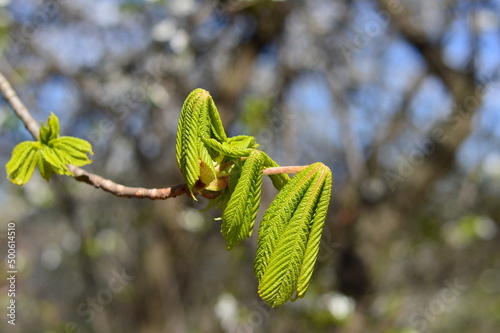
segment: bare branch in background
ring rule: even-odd
[[[427,64],[430,72],[436,75],[445,85],[454,99],[454,105],[450,115],[445,119],[435,124],[430,131],[425,141],[431,145],[431,152],[427,154],[426,162],[420,166],[399,185],[394,193],[402,209],[410,209],[418,204],[425,196],[425,192],[432,183],[449,170],[455,159],[455,155],[458,148],[471,131],[471,117],[481,106],[483,89],[475,84],[473,73],[459,71],[450,67],[443,59],[441,45],[431,41],[424,32],[414,26],[408,18],[410,14],[403,8],[394,15],[393,24],[397,27],[409,44],[415,47]],[[378,0],[383,9],[389,10],[390,2],[386,0]],[[405,196],[399,195],[400,191],[404,191]]]
[[[335,82],[335,78],[328,74],[328,81],[331,92],[335,102],[338,116],[340,120],[342,136],[341,136],[344,148],[344,153],[346,156],[346,162],[352,182],[357,185],[366,177],[367,173],[365,166],[365,162],[361,145],[359,138],[353,131],[351,122],[349,118],[349,112],[347,103],[345,99],[345,94]]]
[[[448,88],[455,99],[461,98],[474,89],[474,76],[469,72],[462,72],[448,66],[443,59],[441,45],[432,41],[426,36],[425,32],[415,26],[408,18],[412,15],[401,5],[402,9],[397,12],[390,11],[391,5],[391,1],[387,0],[379,0],[379,3],[382,8],[392,13],[394,18],[394,23],[407,41],[417,49],[426,62],[430,71],[438,76]]]

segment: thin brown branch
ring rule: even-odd
[[[282,173],[290,174],[294,174],[299,172],[303,169],[307,167],[308,166],[284,166],[282,167],[274,167],[268,168],[263,170],[263,175],[267,176],[277,174],[284,174]]]
[[[69,166],[70,171],[74,174],[74,178],[79,181],[84,182],[120,197],[137,198],[148,198],[154,200],[168,199],[169,198],[179,196],[187,192],[186,184],[179,185],[172,187],[155,189],[157,188],[150,189],[139,187],[130,187],[118,184],[110,180],[88,172],[80,168],[73,166]]]
[[[141,199],[146,198],[154,200],[162,200],[179,196],[188,192],[188,190],[185,184],[164,188],[155,188],[151,189],[139,187],[130,187],[116,183],[110,180],[84,170],[78,167],[72,165],[68,165],[69,170],[73,173],[73,178],[78,181],[86,183],[119,197],[137,198]],[[0,91],[17,116],[19,117],[35,140],[38,138],[40,127],[27,108],[19,98],[9,82],[1,72],[0,75]],[[263,175],[271,175],[285,173],[296,173],[305,168],[307,166],[287,166],[283,167],[276,167],[268,168],[263,170]]]

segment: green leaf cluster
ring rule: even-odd
[[[260,225],[258,237],[258,245],[254,268],[259,284],[259,295],[272,306],[281,305],[291,298],[294,292],[297,292],[297,297],[303,297],[307,290],[319,249],[321,235],[330,199],[331,191],[332,177],[330,169],[318,161],[299,172],[279,193],[266,212]]]
[[[216,206],[223,211],[222,216],[221,232],[226,240],[228,251],[252,234],[260,202],[264,168],[280,166],[265,153],[259,150],[254,138],[250,136],[227,137],[213,99],[206,90],[196,89],[187,98],[182,109],[177,132],[176,153],[177,162],[193,199],[198,193],[211,199],[207,209]],[[291,299],[304,296],[308,288],[318,253],[321,235],[329,204],[331,192],[332,177],[330,169],[320,162],[311,165],[301,171],[292,179],[286,174],[270,175],[274,187],[280,191],[266,212],[260,225],[258,235],[258,247],[254,267],[259,286],[259,295],[271,306],[281,305]]]
[[[48,118],[46,125],[41,125],[38,141],[27,141],[19,143],[14,149],[11,158],[6,166],[7,178],[17,185],[23,185],[30,179],[37,164],[41,175],[47,182],[53,173],[65,175],[73,175],[66,165],[82,166],[93,162],[88,158],[88,154],[92,154],[92,148],[89,142],[78,138],[67,136],[60,136],[60,129],[58,117],[51,113]]]
[[[218,143],[226,142],[227,138],[214,102],[208,92],[202,89],[196,89],[188,96],[183,105],[179,121],[176,139],[176,159],[192,197],[199,192],[204,189],[211,186],[217,189],[217,184],[212,183],[217,179],[217,172],[216,167],[218,163],[219,154],[207,143],[212,139]]]

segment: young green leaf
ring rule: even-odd
[[[36,166],[38,162],[39,157],[39,153],[40,143],[33,141],[26,141],[18,144],[14,149],[12,153],[12,157],[6,165],[7,178],[15,184],[18,185],[22,185],[26,183],[31,177]]]
[[[295,287],[294,283],[300,274],[301,259],[305,250],[307,239],[307,224],[304,220],[308,217],[303,215],[307,211],[302,203],[307,203],[304,198],[311,195],[311,187],[316,177],[319,166],[313,164],[300,172],[280,191],[265,213],[259,228],[258,244],[254,267],[259,285],[259,295],[272,306],[284,303],[292,294]],[[283,260],[290,266],[274,267],[279,263]],[[272,289],[267,286],[274,281],[276,287]],[[269,267],[270,262],[275,264]],[[285,254],[286,258],[280,257]]]
[[[93,154],[91,144],[85,140],[74,137],[64,136],[53,140],[49,142],[49,147],[59,152],[64,164],[70,164],[76,166],[82,166],[88,164],[93,162],[88,158],[88,154]]]
[[[215,164],[208,150],[204,145],[201,140],[198,144],[199,145],[198,149],[200,168],[200,172],[199,179],[203,184],[207,185],[216,179],[216,173],[214,165]]]
[[[51,164],[46,161],[45,159],[40,157],[38,162],[38,166],[41,177],[47,181],[49,181],[50,178],[55,171]]]
[[[234,147],[229,142],[223,142],[221,143],[214,139],[208,138],[204,138],[203,141],[207,147],[209,147],[215,151],[223,155],[232,158],[248,157],[255,149]]]
[[[257,214],[261,196],[262,183],[263,157],[262,152],[255,150],[244,162],[241,173],[237,181],[237,184],[229,200],[222,216],[223,220],[221,231],[227,242],[228,251],[244,239],[251,235]],[[230,178],[235,177],[232,174]]]
[[[67,167],[64,159],[58,151],[47,146],[43,146],[43,147],[40,151],[42,160],[50,164],[54,172],[58,174],[67,175],[73,175]]]
[[[40,142],[47,145],[49,142],[59,137],[60,129],[58,117],[56,116],[51,112],[46,123],[46,125],[41,124],[40,128],[39,139]]]
[[[221,119],[217,109],[215,103],[210,95],[208,95],[208,113],[211,133],[210,137],[216,138],[219,142],[223,142],[227,140],[227,137],[223,127]]]
[[[256,144],[255,139],[253,136],[252,136],[241,135],[228,138],[227,143],[229,145],[234,149],[236,149],[240,150],[249,148],[250,149],[254,149],[258,148],[259,144]]]
[[[281,190],[266,212],[259,228],[258,245],[254,268],[259,284],[259,293],[262,298],[273,307],[284,303],[292,297],[293,293],[297,291],[299,297],[303,297],[307,289],[317,255],[319,240],[330,198],[331,186],[331,172],[326,166],[319,162],[313,164],[301,171],[286,185]]]
[[[176,160],[192,196],[195,200],[193,189],[199,179],[205,184],[215,178],[214,161],[215,156],[211,156],[210,152],[203,141],[203,139],[214,139],[222,142],[227,140],[220,118],[212,98],[207,90],[199,89],[194,89],[186,99],[182,108],[177,131],[176,142]]]
[[[320,244],[321,236],[330,201],[332,186],[332,176],[331,171],[328,167],[324,166],[317,181],[321,187],[318,191],[320,192],[318,201],[317,201],[312,220],[309,225],[309,232],[308,239],[300,274],[298,279],[297,288],[297,297],[303,298],[308,288],[317,258]]]
[[[41,125],[38,142],[32,141],[28,141],[20,143],[14,148],[11,160],[6,164],[7,176],[14,184],[21,185],[28,181],[32,175],[34,168],[38,165],[42,177],[48,181],[53,173],[68,175],[72,175],[66,165],[71,164],[77,166],[82,166],[92,162],[87,155],[88,153],[92,154],[91,144],[84,140],[72,137],[59,137],[59,122],[57,116],[51,113],[45,126]]]
[[[176,141],[176,159],[179,167],[189,189],[191,191],[197,181],[198,181],[200,173],[200,165],[198,159],[198,153],[200,138],[199,130],[200,114],[203,108],[203,103],[204,99],[201,97],[202,91],[194,90],[186,99],[182,108],[178,125]],[[190,194],[194,197],[192,193]]]

